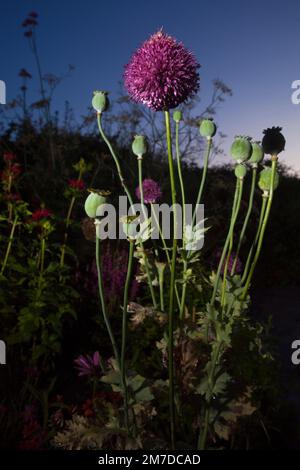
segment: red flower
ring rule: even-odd
[[[15,158],[15,155],[13,153],[9,152],[4,152],[3,158],[6,163],[12,162]]]
[[[32,221],[37,222],[41,220],[42,219],[46,218],[51,217],[52,213],[51,211],[45,208],[35,210],[32,214]]]
[[[77,179],[70,179],[69,182],[69,187],[76,190],[80,191],[84,189],[85,187],[84,181],[80,179],[76,180]]]

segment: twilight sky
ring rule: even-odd
[[[246,134],[260,140],[262,129],[274,125],[282,126],[287,142],[286,151],[281,158],[300,171],[300,157],[297,146],[300,118],[300,105],[293,105],[291,99],[293,80],[300,80],[300,63],[298,45],[300,46],[300,2],[296,0],[253,0],[249,2],[234,0],[187,0],[183,1],[152,0],[147,2],[140,0],[83,0],[21,0],[1,0],[0,7],[1,26],[0,31],[0,79],[6,81],[8,101],[14,97],[20,85],[19,71],[22,66],[36,77],[35,64],[20,25],[29,11],[36,10],[39,14],[38,40],[43,72],[63,73],[69,64],[73,64],[76,68],[71,77],[66,79],[58,89],[55,96],[54,108],[62,109],[65,100],[69,100],[78,117],[84,113],[90,102],[92,91],[96,89],[110,90],[112,101],[117,92],[123,69],[133,51],[150,35],[163,26],[166,32],[180,40],[195,53],[201,65],[201,96],[204,106],[211,94],[211,79],[219,78],[232,88],[234,94],[219,109],[216,119],[220,130],[229,136],[224,147],[227,152],[234,134]],[[34,82],[34,93],[38,91],[38,83]]]

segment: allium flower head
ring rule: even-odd
[[[161,197],[162,193],[161,189],[158,183],[151,179],[144,179],[142,183],[144,202],[146,204],[153,204],[157,202]],[[138,186],[136,189],[136,195],[139,200],[141,200],[141,196],[140,189]]]
[[[183,44],[177,41],[160,30],[143,43],[141,47],[135,52],[130,61],[125,67],[124,78],[125,86],[130,96],[134,101],[143,103],[155,111],[166,110],[176,107],[197,92],[199,85],[199,74],[197,70],[200,66],[191,52],[187,50]]]

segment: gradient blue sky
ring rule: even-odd
[[[234,95],[223,104],[217,115],[218,128],[229,136],[224,147],[227,152],[232,138],[235,134],[245,134],[260,139],[262,129],[274,125],[282,125],[287,141],[286,151],[282,158],[296,169],[300,171],[300,156],[298,152],[298,143],[300,116],[300,105],[293,105],[291,101],[291,83],[300,78],[300,1],[254,0],[250,1],[192,0],[179,1],[153,0],[147,2],[140,0],[112,1],[90,0],[50,0],[1,0],[0,9],[1,26],[0,31],[0,79],[7,81],[7,99],[13,98],[20,84],[18,73],[22,66],[36,76],[34,62],[20,26],[28,11],[35,10],[39,13],[39,49],[44,73],[51,72],[58,74],[65,71],[69,63],[76,67],[71,78],[66,79],[55,95],[55,108],[61,108],[65,100],[69,100],[79,117],[90,103],[91,94],[94,89],[107,89],[116,94],[124,65],[138,45],[161,26],[170,34],[182,41],[193,50],[201,65],[201,95],[204,105],[211,95],[211,79],[219,78],[232,88]]]

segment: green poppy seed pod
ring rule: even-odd
[[[173,120],[177,123],[179,123],[182,119],[182,112],[179,110],[175,110],[173,114]]]
[[[264,156],[264,151],[262,146],[256,142],[252,142],[254,143],[251,143],[252,147],[252,153],[250,159],[249,158],[248,162],[254,164],[260,163],[263,160]]]
[[[97,208],[101,205],[105,204],[106,200],[106,197],[101,195],[96,192],[91,192],[87,198],[85,202],[85,211],[89,218],[95,218],[97,213]]]
[[[260,172],[259,177],[258,185],[261,190],[264,191],[270,191],[272,170],[271,168],[265,168]],[[274,185],[274,190],[277,189],[279,182],[279,177],[278,172],[275,172]]]
[[[199,131],[202,137],[211,138],[216,134],[217,129],[216,125],[212,119],[203,119],[201,122],[199,129]]]
[[[121,217],[122,227],[123,230],[129,240],[133,240],[136,238],[137,234],[138,217],[134,215],[132,216],[127,216]]]
[[[238,164],[235,168],[235,176],[238,178],[244,178],[246,174],[247,170],[245,166],[246,165],[240,164]]]
[[[146,153],[147,149],[146,139],[144,136],[140,135],[136,135],[134,138],[132,145],[132,150],[135,155],[140,158]]]
[[[232,145],[230,150],[232,158],[238,161],[242,162],[247,160],[251,157],[252,147],[250,141],[245,137],[236,137]]]
[[[106,111],[109,105],[109,101],[107,96],[107,92],[101,91],[95,91],[92,100],[92,105],[95,110],[99,113]]]

